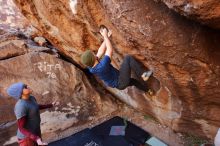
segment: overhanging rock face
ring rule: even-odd
[[[183,15],[196,20],[202,23],[203,24],[208,25],[211,27],[215,28],[220,29],[220,1],[214,0],[160,0],[163,1],[169,8],[173,9],[179,13]]]
[[[104,24],[113,31],[112,39],[114,50],[112,62],[118,68],[124,55],[129,54],[134,56],[146,66],[154,69],[154,78],[150,78],[150,87],[157,92],[156,96],[150,96],[134,88],[129,88],[123,91],[108,89],[122,100],[139,110],[145,113],[151,114],[161,122],[171,127],[177,131],[195,133],[201,136],[205,136],[213,138],[217,129],[220,125],[220,100],[219,96],[220,90],[220,67],[220,48],[219,41],[220,33],[200,25],[195,22],[187,20],[166,7],[163,3],[155,2],[151,0],[137,0],[133,1],[119,0],[100,1],[88,0],[74,0],[70,1],[48,0],[15,0],[17,5],[25,16],[30,20],[33,25],[41,31],[42,35],[58,48],[60,52],[74,61],[79,64],[79,58],[81,53],[87,49],[97,50],[101,41],[101,36],[97,33],[99,25]]]

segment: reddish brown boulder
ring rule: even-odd
[[[22,55],[28,52],[28,51],[25,45],[25,41],[24,40],[20,40],[15,36],[3,41],[1,41],[0,50],[1,54],[0,52],[0,60],[10,58],[16,56]],[[8,37],[6,36],[4,35],[4,37]]]
[[[202,23],[203,24],[208,25],[214,28],[220,29],[220,1],[216,0],[160,0],[163,1],[170,9],[174,9],[177,12],[192,19],[196,20]]]
[[[134,56],[147,67],[154,68],[154,78],[150,79],[150,87],[156,91],[156,96],[150,96],[134,88],[129,88],[123,91],[119,91],[114,89],[108,89],[122,100],[131,105],[140,111],[153,115],[162,123],[169,126],[176,131],[180,131],[213,138],[218,127],[220,127],[220,100],[219,96],[220,92],[220,59],[219,32],[202,26],[179,15],[170,10],[162,3],[149,0],[138,0],[132,1],[120,0],[96,1],[92,0],[84,1],[86,0],[72,1],[70,7],[70,1],[46,0],[38,0],[34,1],[24,0],[15,0],[17,5],[34,26],[38,28],[49,41],[58,48],[60,52],[75,62],[79,64],[79,57],[82,52],[87,49],[97,50],[101,41],[101,36],[97,33],[99,25],[104,24],[113,31],[112,41],[114,48],[114,55],[112,61],[117,68],[125,54],[130,54]]]
[[[0,29],[5,29],[26,28],[29,24],[28,22],[13,2],[13,0],[1,0],[0,3],[0,11],[1,9],[0,14]]]

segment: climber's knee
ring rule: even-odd
[[[125,55],[124,60],[124,61],[129,62],[130,62],[131,58],[134,58],[130,55]]]
[[[130,55],[125,55],[124,59],[125,57],[125,59],[129,59],[133,57]]]
[[[116,87],[116,88],[120,90],[123,90],[128,86],[120,85]]]
[[[125,88],[129,86],[130,82],[130,80],[126,79],[123,80],[123,79],[120,80],[119,78],[118,86],[116,88],[120,90],[124,90]]]

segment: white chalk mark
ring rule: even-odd
[[[73,13],[73,14],[77,14],[76,5],[77,7],[77,0],[70,0],[70,7]]]
[[[46,91],[42,93],[42,97],[43,96],[50,93],[49,91]]]

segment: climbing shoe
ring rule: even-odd
[[[154,94],[154,92],[150,89],[147,91],[150,96],[153,96]]]
[[[151,70],[144,72],[141,77],[143,77],[141,78],[145,81],[147,81],[152,74],[153,74],[153,71]]]

